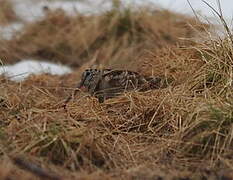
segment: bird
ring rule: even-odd
[[[65,105],[71,100],[73,96],[75,96],[77,92],[81,89],[87,92],[92,96],[96,97],[98,99],[99,103],[103,103],[107,99],[115,97],[125,92],[133,90],[142,91],[146,91],[150,89],[157,89],[164,86],[161,77],[152,77],[144,76],[136,72],[128,70],[103,69],[95,69],[89,68],[91,69],[87,69],[82,73],[80,82],[78,84],[73,94],[68,97],[65,101]]]

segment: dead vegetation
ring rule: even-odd
[[[185,42],[179,38],[190,38],[194,36],[195,31],[192,27],[198,28],[204,31],[204,25],[191,18],[169,12],[169,11],[144,8],[140,10],[122,9],[118,8],[99,15],[92,15],[88,16],[80,15],[70,17],[63,11],[59,9],[54,11],[48,11],[46,17],[34,23],[28,25],[19,33],[15,39],[9,41],[4,40],[0,43],[5,45],[0,47],[0,57],[6,63],[12,63],[23,58],[33,57],[39,59],[45,59],[70,65],[75,67],[79,67],[84,63],[96,56],[96,64],[100,64],[117,68],[128,68],[134,65],[135,59],[141,55],[145,49],[159,49],[168,45],[175,45],[179,42],[180,45]]]
[[[5,25],[15,21],[19,19],[18,18],[13,9],[13,7],[11,3],[11,1],[7,0],[0,0],[0,25]]]
[[[182,16],[161,11],[140,13],[128,11],[119,13],[114,11],[107,15],[88,17],[67,17],[61,11],[56,15],[52,13],[39,23],[30,25],[17,38],[5,43],[15,50],[12,56],[35,56],[39,49],[45,49],[56,54],[49,56],[36,55],[42,58],[47,58],[76,66],[84,65],[78,70],[72,74],[61,77],[48,75],[33,76],[21,83],[12,82],[2,78],[0,89],[0,121],[1,161],[6,167],[1,166],[0,171],[2,179],[31,179],[44,173],[48,179],[162,179],[205,179],[209,178],[218,179],[233,178],[232,157],[233,153],[232,132],[233,125],[232,56],[232,41],[228,38],[210,39],[207,43],[183,42],[178,37],[195,37],[194,31],[184,23],[190,19]],[[93,98],[84,93],[79,93],[77,97],[69,103],[66,112],[62,107],[64,100],[68,97],[82,69],[98,51],[97,63],[105,65],[114,65],[118,63],[120,67],[129,67],[130,62],[134,63],[133,68],[146,75],[164,76],[171,77],[175,80],[174,84],[166,88],[144,92],[130,92],[100,104]],[[62,42],[75,49],[64,51],[54,48]],[[23,159],[15,158],[20,155],[27,157]],[[10,164],[12,157],[16,165]],[[105,39],[96,41],[100,36]],[[127,13],[130,18],[124,19]],[[81,41],[77,38],[69,38],[79,36]],[[7,57],[13,62],[14,58]],[[160,19],[159,24],[155,19]],[[58,21],[57,16],[62,18]],[[87,54],[82,57],[82,53]]]

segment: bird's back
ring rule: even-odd
[[[127,91],[135,90],[140,91],[145,91],[151,89],[156,89],[161,87],[161,82],[162,82],[161,78],[157,77],[146,77],[136,72],[127,70],[123,70],[103,69],[88,69],[83,72],[81,80],[77,88],[84,87],[87,92],[94,96],[98,98],[99,102],[104,102],[104,100],[114,97]]]

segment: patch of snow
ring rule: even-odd
[[[111,8],[111,3],[112,2],[104,0],[106,1],[101,0],[95,1],[88,0],[82,1],[66,0],[68,1],[60,0],[53,1],[37,0],[23,0],[25,1],[19,0],[11,0],[14,4],[14,9],[16,13],[19,17],[25,21],[30,22],[37,20],[45,15],[45,11],[42,9],[47,6],[50,10],[54,10],[59,8],[63,10],[69,15],[74,15],[78,13],[88,14],[92,14],[102,12],[107,10]]]
[[[63,75],[69,73],[73,72],[72,71],[69,67],[52,63],[44,61],[27,60],[23,60],[13,65],[0,66],[0,75],[3,75],[11,80],[19,82],[25,80],[29,75],[34,74],[42,74],[46,73],[54,75]]]
[[[21,23],[10,23],[12,24],[1,26],[0,27],[0,38],[4,39],[9,40],[14,36],[16,32],[18,32],[22,29],[24,25]]]
[[[15,35],[15,33],[19,31],[24,27],[25,23],[30,23],[40,19],[44,17],[46,12],[43,8],[46,7],[51,10],[61,9],[65,11],[68,15],[76,15],[77,13],[90,14],[99,13],[107,10],[111,8],[111,3],[108,1],[102,2],[105,0],[100,0],[92,2],[91,0],[79,1],[70,0],[66,1],[58,0],[54,1],[36,0],[11,0],[13,4],[14,11],[21,21],[22,22],[13,23],[9,25],[5,26],[0,26],[0,38],[6,39],[9,40]]]

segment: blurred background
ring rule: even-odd
[[[197,17],[201,22],[214,25],[210,32],[216,32],[220,34],[222,26],[217,26],[219,19],[208,6],[201,0],[148,0],[144,1],[140,0],[129,0],[125,1],[115,0],[110,1],[104,0],[92,1],[94,0],[0,0],[0,57],[3,66],[23,61],[26,66],[25,60],[37,60],[62,64],[74,68],[78,68],[88,62],[92,62],[88,66],[94,65],[99,65],[116,68],[130,68],[135,70],[135,59],[139,58],[145,49],[149,50],[162,47],[164,42],[170,44],[175,44],[178,38],[195,38],[196,35],[192,34],[190,29],[185,32],[176,29],[175,24],[182,20],[184,25],[188,17]],[[221,0],[221,9],[230,28],[233,9],[232,2],[228,0]],[[206,0],[214,9],[219,10],[219,5],[217,0]],[[10,68],[1,66],[0,73],[6,72]],[[21,74],[25,73],[33,65],[33,61]],[[194,26],[194,18],[190,24]],[[38,62],[35,68],[38,69]],[[40,71],[49,71],[44,69]],[[183,24],[179,22],[179,26]],[[70,70],[65,72],[71,72]]]

